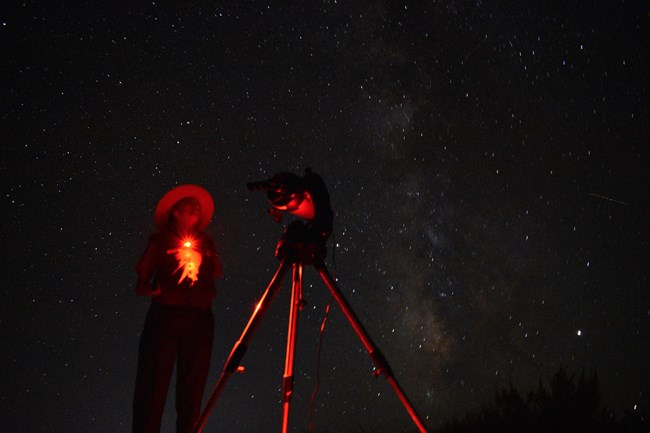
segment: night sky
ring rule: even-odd
[[[598,373],[604,406],[618,413],[649,402],[650,382],[650,213],[649,18],[647,2],[616,0],[599,2],[506,0],[238,2],[134,2],[125,9],[111,2],[21,2],[0,12],[1,79],[2,299],[0,306],[0,432],[129,432],[139,336],[149,300],[135,296],[135,266],[154,227],[153,209],[161,196],[177,184],[198,183],[215,196],[215,217],[209,229],[220,251],[225,274],[218,284],[215,348],[206,396],[278,264],[273,252],[284,227],[268,218],[266,195],[247,191],[246,183],[312,167],[327,183],[336,217],[326,264],[430,430],[493,401],[496,391],[511,382],[525,393],[563,366],[571,373]],[[410,432],[416,429],[385,379],[372,377],[373,364],[336,304],[327,321],[321,353],[321,377],[313,419],[316,432]],[[238,433],[280,430],[281,388],[290,290],[288,278],[244,357],[245,374],[232,376],[204,431]],[[310,397],[316,383],[317,342],[329,292],[310,266],[305,271],[306,306],[300,318],[291,432],[307,432]],[[170,392],[163,430],[172,433],[175,417]]]

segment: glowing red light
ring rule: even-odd
[[[176,259],[178,262],[178,266],[176,270],[183,269],[183,271],[178,281],[179,285],[185,278],[189,278],[191,280],[190,285],[193,285],[198,279],[198,273],[202,259],[201,253],[193,247],[194,244],[192,239],[182,239],[179,248],[166,251],[169,254],[174,254]]]
[[[311,196],[309,192],[305,192],[301,199],[298,203],[292,202],[295,207],[293,208],[289,207],[289,212],[297,216],[305,219],[310,220],[314,218],[315,214],[314,204]]]

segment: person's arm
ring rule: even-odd
[[[214,272],[213,277],[215,279],[222,277],[223,273],[223,271],[221,263],[218,254],[214,251],[212,255]]]
[[[152,281],[157,265],[157,261],[158,249],[154,240],[150,237],[146,250],[136,266],[135,270],[138,274],[135,291],[139,296],[156,296],[160,294],[160,289],[153,287]]]
[[[214,242],[210,237],[206,237],[207,242],[207,246],[204,252],[203,260],[209,260],[209,268],[212,280],[219,278],[223,275],[222,267]]]

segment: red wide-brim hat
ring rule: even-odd
[[[189,184],[176,187],[165,194],[158,203],[155,210],[155,223],[158,229],[163,229],[169,223],[169,215],[174,205],[180,200],[189,197],[196,199],[199,203],[201,207],[201,211],[199,227],[202,231],[208,225],[213,215],[214,209],[214,202],[209,192],[205,189],[197,185]]]

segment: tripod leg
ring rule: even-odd
[[[288,433],[290,405],[293,392],[294,378],[294,359],[298,321],[298,317],[302,301],[302,276],[303,266],[300,262],[293,265],[292,291],[287,340],[284,375],[283,380],[283,414],[282,433]]]
[[[268,286],[261,299],[258,303],[238,341],[235,344],[230,354],[223,371],[219,379],[211,393],[204,409],[195,423],[192,433],[200,433],[204,428],[210,413],[217,401],[224,388],[227,381],[230,377],[238,368],[251,340],[252,340],[261,320],[267,311],[273,299],[281,287],[282,281],[290,266],[289,262],[284,258]]]
[[[355,332],[361,340],[364,346],[377,368],[379,374],[384,375],[416,425],[420,433],[427,433],[426,427],[396,380],[388,364],[383,355],[372,341],[338,288],[323,262],[318,262],[313,264],[342,310]]]

